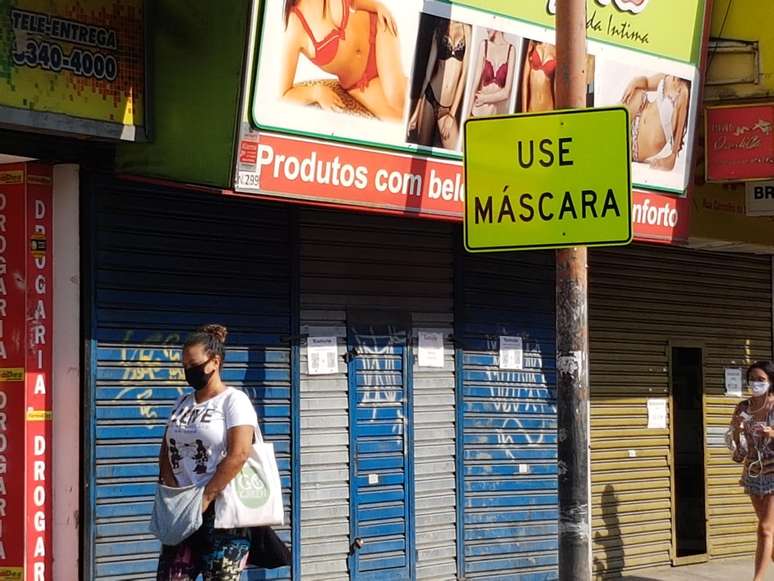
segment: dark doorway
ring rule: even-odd
[[[674,413],[675,495],[676,545],[676,558],[680,558],[707,554],[705,499],[705,480],[703,434],[704,430],[702,405],[703,397],[702,348],[693,348],[676,347],[672,349],[672,367],[671,372]]]

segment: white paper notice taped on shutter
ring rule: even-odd
[[[307,352],[308,362],[308,371],[309,375],[325,375],[338,373],[338,362],[337,339],[336,337],[309,336],[308,341]]]
[[[499,365],[500,369],[513,370],[519,370],[523,369],[523,342],[522,337],[500,336],[500,350]]]
[[[667,426],[667,400],[659,398],[659,399],[647,399],[648,417],[648,429],[665,429]]]
[[[743,385],[743,373],[741,368],[725,368],[725,391],[727,396],[732,397],[741,397]]]
[[[444,368],[444,354],[443,333],[439,332],[418,331],[418,367]]]

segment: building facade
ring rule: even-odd
[[[290,85],[278,93],[278,53],[287,39],[279,1],[201,7],[165,0],[149,8],[146,36],[154,46],[147,119],[117,123],[79,125],[73,136],[30,133],[17,117],[3,118],[0,150],[28,169],[45,160],[52,177],[53,343],[50,410],[53,473],[50,527],[52,563],[44,579],[153,579],[160,545],[148,531],[161,437],[173,401],[186,389],[179,351],[187,333],[200,324],[219,321],[230,329],[224,378],[251,395],[267,440],[274,442],[284,489],[287,525],[279,530],[293,551],[293,566],[271,572],[249,571],[245,578],[322,580],[423,579],[555,579],[557,564],[555,277],[553,252],[467,254],[460,227],[464,206],[461,143],[411,120],[432,109],[438,66],[427,67],[439,29],[456,41],[449,69],[459,73],[456,125],[477,114],[529,111],[549,74],[554,38],[550,3],[534,0],[509,12],[492,12],[485,1],[387,2],[401,34],[396,54],[406,77],[400,119],[382,123],[378,105],[351,95],[345,78],[326,75],[302,55]],[[693,184],[705,170],[693,145],[703,131],[702,72],[748,53],[715,37],[737,36],[740,8],[685,1],[683,17],[590,0],[589,105],[616,105],[629,87],[650,104],[671,78],[685,97],[685,134],[668,171],[632,152],[634,245],[590,251],[590,282],[592,518],[595,575],[605,579],[626,572],[749,553],[754,520],[741,494],[728,501],[737,473],[722,446],[723,430],[737,397],[731,382],[748,363],[772,355],[772,262],[762,251],[774,245],[760,224],[770,218],[713,215],[732,206],[697,201],[735,193],[740,186]],[[346,113],[286,102],[286,93],[336,95]],[[738,94],[745,103],[761,103],[772,76],[762,64],[756,91]],[[476,109],[493,82],[501,93],[497,111]],[[751,30],[747,39],[767,51],[769,37]],[[627,36],[604,31],[597,21],[637,32]],[[705,22],[711,18],[713,36],[706,61]],[[490,82],[481,81],[488,61],[496,74]],[[705,88],[704,101],[718,100],[712,85]],[[741,234],[727,234],[728,223],[738,220]],[[371,22],[355,10],[346,18]],[[169,30],[189,30],[185,39]]]

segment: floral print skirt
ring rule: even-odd
[[[157,581],[194,581],[200,573],[204,581],[238,581],[247,561],[250,545],[246,529],[214,529],[214,505],[211,505],[203,516],[203,524],[194,534],[177,546],[162,546],[157,573]]]

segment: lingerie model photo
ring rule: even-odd
[[[523,59],[523,68],[521,76],[520,112],[539,112],[555,110],[555,80],[557,64],[555,47],[550,44],[532,40],[528,40],[525,49],[526,53]]]
[[[510,103],[513,91],[516,51],[515,45],[507,40],[501,31],[489,30],[486,37],[481,44],[476,69],[473,90],[470,100],[469,117],[483,117],[508,113],[510,109]]]
[[[684,136],[687,125],[688,103],[690,90],[688,81],[669,75],[660,75],[635,77],[629,84],[621,101],[629,109],[631,130],[631,149],[632,161],[649,165],[655,169],[668,171],[673,169],[677,158],[684,146]]]
[[[544,62],[537,50],[538,46],[536,43],[529,52],[528,57],[530,66],[533,71],[542,71],[550,80],[554,80],[557,63],[555,58],[548,58]]]
[[[513,47],[509,45],[508,52],[508,58],[498,67],[496,71],[492,62],[489,58],[488,51],[490,42],[488,40],[485,44],[485,49],[483,73],[482,78],[482,86],[487,86],[493,84],[497,84],[500,88],[504,88],[506,83],[508,70],[508,61],[510,58]]]
[[[406,97],[406,76],[402,66],[397,23],[385,5],[363,0],[284,0],[284,29],[285,41],[279,59],[279,92],[283,99],[303,106],[312,105],[331,112],[352,114],[397,122],[403,117]],[[304,79],[297,79],[299,60],[303,56],[317,69]],[[304,74],[310,74],[310,69],[306,66]],[[318,69],[320,76],[313,74]]]
[[[676,97],[665,95],[664,90],[664,79],[659,82],[656,92],[642,92],[641,97],[641,103],[639,111],[632,120],[632,161],[648,163],[656,160],[665,158],[673,154],[674,144],[673,121],[677,108]],[[643,160],[639,154],[639,130],[643,110],[651,103],[655,103],[658,110],[661,126],[667,141],[660,152]]]
[[[448,33],[442,33],[440,29],[436,29],[436,44],[438,48],[438,52],[437,57],[438,61],[445,62],[452,58],[462,63],[464,60],[466,50],[465,37],[458,40],[457,44],[452,45],[452,41]],[[449,114],[451,109],[451,105],[442,105],[437,99],[430,84],[428,82],[424,95],[432,107],[435,113],[436,120],[445,115]]]
[[[469,25],[426,14],[423,14],[420,23],[420,31],[416,56],[414,85],[412,92],[415,96],[407,127],[407,140],[418,145],[456,150],[459,146],[461,111],[466,84],[469,54],[469,45],[472,29]]]
[[[351,8],[351,0],[341,0],[343,14],[341,24],[333,29],[326,37],[319,41],[315,39],[314,35],[306,19],[297,6],[293,6],[291,10],[298,18],[314,46],[315,54],[310,60],[322,69],[334,60],[339,50],[339,43],[346,39],[346,28],[349,21],[349,15]],[[376,49],[377,17],[373,11],[370,15],[370,27],[369,40],[370,48],[365,72],[359,80],[348,86],[341,85],[347,91],[357,88],[362,90],[368,87],[371,81],[378,76],[376,56]]]

